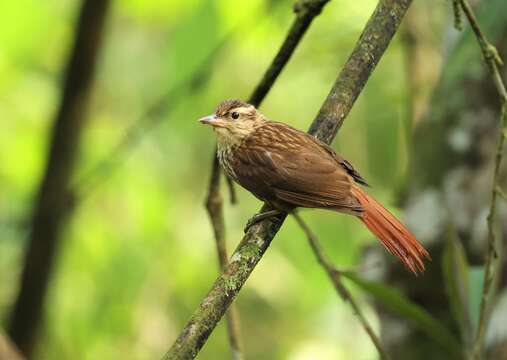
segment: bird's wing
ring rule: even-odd
[[[370,186],[366,181],[360,174],[352,165],[352,164],[335,151],[332,147],[316,138],[312,136],[309,136],[313,142],[319,145],[332,156],[335,160],[353,179],[357,183],[366,186]]]
[[[269,123],[256,130],[255,136],[250,136],[240,147],[236,153],[235,174],[240,184],[258,196],[268,201],[272,200],[285,203],[291,206],[321,208],[332,208],[353,211],[361,211],[361,206],[351,194],[351,189],[353,178],[336,160],[332,154],[318,143],[309,135],[279,123]]]

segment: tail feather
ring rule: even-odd
[[[407,268],[415,274],[424,272],[425,268],[423,258],[431,259],[429,254],[410,231],[386,209],[378,202],[367,194],[360,188],[354,185],[352,192],[364,209],[359,218],[368,228],[374,234],[378,237],[387,250],[400,259]]]

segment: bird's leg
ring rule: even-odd
[[[258,223],[259,222],[271,217],[279,215],[283,213],[283,211],[276,209],[271,209],[273,210],[268,210],[257,214],[250,218],[247,223],[244,229],[245,234],[249,229],[250,227]]]

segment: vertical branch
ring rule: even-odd
[[[411,3],[411,0],[381,0],[366,25],[364,30],[353,51],[339,75],[311,127],[311,133],[321,140],[327,143],[331,142],[380,59],[390,43]],[[196,356],[262,257],[285,220],[286,214],[282,214],[277,217],[264,220],[250,227],[235,251],[225,269],[215,282],[212,287],[181,332],[179,336],[165,355],[163,359],[190,359]]]
[[[14,304],[9,326],[9,332],[13,340],[25,355],[30,358],[36,342],[43,315],[44,302],[54,261],[60,240],[61,228],[67,215],[67,204],[70,197],[69,184],[75,163],[80,134],[85,122],[85,112],[88,94],[91,86],[105,21],[110,0],[87,0],[83,2],[76,31],[74,43],[67,67],[65,80],[60,105],[53,124],[46,168],[38,192],[31,218],[31,226],[22,274],[20,290]]]
[[[492,180],[491,195],[491,201],[487,218],[488,232],[488,249],[486,257],[484,279],[484,285],[481,299],[479,321],[473,349],[473,355],[475,359],[480,359],[482,355],[482,351],[487,320],[487,314],[493,291],[493,286],[496,275],[496,261],[498,257],[495,233],[496,211],[497,196],[503,194],[497,190],[500,189],[499,177],[507,126],[507,91],[498,67],[504,65],[496,49],[487,39],[482,31],[473,11],[467,0],[458,0],[462,10],[467,18],[479,44],[485,60],[486,64],[496,88],[501,102],[501,115],[499,133],[497,143]],[[459,12],[455,8],[455,16],[458,17]]]
[[[323,7],[330,0],[301,0],[295,4],[294,9],[296,13],[296,17],[279,50],[264,75],[260,82],[256,87],[248,101],[255,106],[259,106],[273,85],[290,58],[315,17],[321,12]],[[223,202],[220,192],[220,180],[221,172],[217,157],[215,148],[211,169],[211,175],[208,187],[208,195],[206,201],[206,207],[210,218],[214,233],[218,256],[222,272],[227,264],[227,255],[223,211]],[[230,344],[233,354],[241,354],[240,348],[239,321],[239,317],[233,304],[227,314],[227,324]],[[232,204],[236,203],[236,198],[234,186],[230,178],[226,178]]]
[[[307,237],[311,247],[319,263],[320,263],[327,273],[334,286],[337,293],[344,301],[349,303],[352,308],[353,312],[376,348],[382,360],[386,360],[391,359],[379,338],[375,333],[359,306],[349,291],[344,285],[341,280],[341,276],[340,272],[326,255],[322,249],[319,241],[316,235],[311,230],[295,210],[292,214]]]
[[[481,357],[487,320],[487,315],[493,291],[493,286],[497,273],[497,263],[498,256],[495,232],[496,212],[496,205],[498,195],[502,196],[502,192],[499,191],[499,181],[500,167],[503,156],[503,149],[505,141],[505,129],[507,129],[507,96],[502,101],[501,118],[496,149],[493,175],[492,180],[491,197],[489,212],[487,217],[488,235],[488,251],[486,256],[483,291],[482,292],[479,317],[479,321],[473,349],[475,359],[480,359]]]

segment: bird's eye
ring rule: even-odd
[[[233,119],[238,119],[240,115],[238,112],[233,112],[232,111],[231,116]]]

